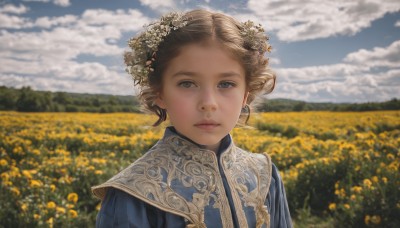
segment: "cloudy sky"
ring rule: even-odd
[[[270,56],[271,66],[279,76],[276,89],[270,98],[287,98],[315,102],[353,102],[384,101],[393,98],[400,98],[400,4],[398,0],[265,0],[205,0],[201,1],[185,0],[0,0],[0,85],[18,88],[29,85],[35,90],[58,91],[123,95],[133,95],[134,91],[129,75],[124,71],[122,55],[126,48],[128,39],[140,31],[144,25],[153,21],[165,12],[204,8],[227,13],[243,21],[251,19],[264,25],[274,50]]]

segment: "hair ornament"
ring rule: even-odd
[[[186,18],[181,14],[173,12],[163,16],[160,20],[144,26],[146,30],[139,35],[139,36],[131,38],[128,42],[129,47],[132,49],[132,52],[126,52],[124,58],[125,56],[126,71],[132,75],[135,85],[142,85],[140,86],[148,85],[148,76],[150,72],[154,71],[152,65],[155,59],[158,48],[160,44],[164,39],[167,36],[173,31],[185,26],[188,22]]]
[[[247,47],[253,50],[256,50],[261,54],[265,53],[266,51],[270,52],[272,48],[270,44],[268,43],[269,37],[266,35],[264,30],[261,24],[256,24],[252,21],[248,20],[248,21],[242,23],[242,25],[241,34]]]

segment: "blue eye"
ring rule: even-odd
[[[181,81],[183,82],[179,82],[178,85],[179,87],[188,88],[195,87],[195,84],[193,82],[189,81]]]
[[[218,88],[230,88],[235,86],[236,84],[232,82],[220,82],[218,86]]]

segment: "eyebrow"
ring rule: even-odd
[[[199,74],[195,72],[189,71],[178,71],[172,75],[172,78],[180,76],[185,76],[194,77],[199,76]],[[240,77],[241,75],[242,74],[232,71],[227,71],[229,72],[224,72],[219,74],[221,78],[230,77]]]

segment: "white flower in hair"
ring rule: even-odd
[[[145,31],[141,33],[138,37],[131,38],[128,42],[128,44],[132,51],[125,54],[125,62],[127,66],[126,71],[133,76],[135,84],[148,85],[148,74],[153,71],[152,64],[155,59],[155,55],[161,42],[173,31],[185,26],[187,24],[187,20],[181,14],[173,12],[164,16],[158,21],[145,26]]]

